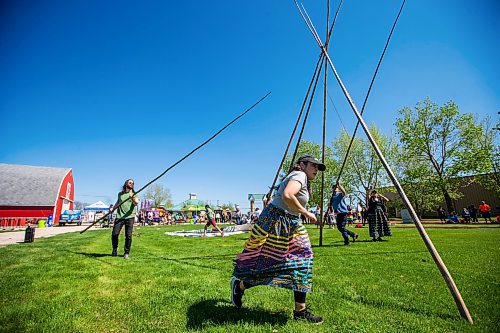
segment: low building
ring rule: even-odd
[[[8,164],[0,164],[0,227],[21,227],[25,225],[29,222],[35,222],[41,218],[46,219],[51,215],[53,218],[54,224],[58,224],[60,215],[64,210],[69,210],[73,209],[74,194],[74,183],[72,169]]]
[[[481,183],[477,182],[473,176],[461,177],[461,186],[458,188],[462,195],[459,199],[453,199],[452,201],[454,209],[460,216],[462,209],[474,205],[477,209],[483,200],[490,205],[492,209],[491,214],[494,219],[496,215],[500,215],[500,198],[494,193],[484,187]],[[395,217],[400,217],[400,209],[395,207],[402,207],[402,201],[399,195],[393,187],[380,188],[380,192],[384,194],[391,202],[397,202],[396,204],[390,203],[389,205],[389,215]],[[437,206],[434,210],[422,212],[422,218],[437,218]],[[446,210],[446,204],[444,198],[440,205]]]

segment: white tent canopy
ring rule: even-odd
[[[97,202],[90,205],[84,207],[84,211],[100,211],[109,210],[109,205],[106,204],[101,201],[97,201]]]

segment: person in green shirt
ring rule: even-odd
[[[132,241],[133,224],[134,224],[137,211],[137,207],[139,200],[134,190],[134,179],[127,179],[122,187],[122,191],[118,193],[118,197],[116,202],[110,212],[117,211],[112,233],[112,256],[117,256],[118,243],[119,239],[119,235],[123,226],[125,226],[125,236],[124,259],[129,259],[130,250]]]

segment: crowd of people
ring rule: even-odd
[[[206,210],[202,210],[189,212],[181,211],[169,211],[169,210],[154,208],[156,209],[144,209],[139,211],[136,215],[138,223],[142,226],[158,224],[156,225],[172,225],[182,223],[201,224],[206,222]],[[243,214],[237,205],[234,210],[228,209],[216,208],[213,210],[216,223],[231,223],[240,224],[249,223],[255,214],[249,213]],[[112,223],[115,218],[115,214],[110,214],[108,220]],[[112,209],[113,205],[109,208]]]
[[[492,207],[484,201],[482,201],[477,208],[473,204],[463,208],[460,213],[460,215],[454,210],[450,210],[448,215],[442,206],[437,207],[437,213],[439,218],[442,223],[479,223],[479,217],[482,217],[484,219],[484,223],[488,223],[500,222],[498,221],[492,221],[491,215]]]
[[[134,223],[138,223],[142,226],[161,225],[173,225],[181,223],[198,224],[202,224],[207,222],[207,209],[193,212],[173,211],[155,208],[156,209],[148,209],[138,210],[133,217],[134,219]],[[239,225],[254,222],[258,219],[260,212],[259,208],[257,207],[254,212],[242,213],[237,205],[233,210],[229,209],[215,208],[213,211],[215,222],[219,224],[232,223]],[[112,210],[114,205],[110,205],[109,209],[111,213],[101,223],[101,227],[112,227],[117,219],[117,212]]]

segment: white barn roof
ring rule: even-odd
[[[70,168],[60,168],[5,164],[0,163],[0,206],[54,206],[59,190],[64,178],[71,170]]]

